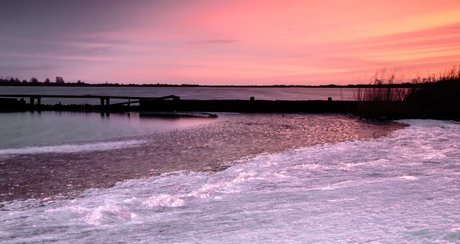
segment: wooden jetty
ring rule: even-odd
[[[172,95],[160,97],[109,96],[91,95],[39,95],[21,94],[17,95],[9,94],[0,94],[0,110],[6,110],[11,111],[18,110],[44,110],[67,111],[103,111],[107,112],[114,111],[157,111],[166,112],[170,111],[185,112],[240,112],[285,113],[294,113],[298,112],[311,113],[347,113],[352,112],[356,107],[357,101],[334,101],[330,98],[327,100],[257,100],[253,97],[246,100],[181,100],[179,96]],[[83,99],[92,98],[96,98],[100,99],[100,105],[95,105],[82,104],[78,105],[49,105],[41,104],[41,98],[79,98]],[[129,102],[111,104],[110,99],[125,99]],[[26,104],[24,98],[28,98],[30,103]],[[130,105],[138,103],[138,107]]]
[[[41,98],[99,98],[101,102],[101,106],[110,105],[110,99],[126,99],[130,100],[132,99],[135,100],[119,104],[127,104],[138,103],[142,100],[158,100],[173,99],[177,96],[172,95],[161,97],[144,97],[122,96],[111,96],[89,95],[35,95],[27,94],[29,95],[21,94],[0,94],[0,98],[1,97],[23,98],[28,97],[31,105],[35,105],[35,99],[37,99],[37,105],[41,105]],[[112,105],[118,105],[117,103]]]

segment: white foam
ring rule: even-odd
[[[143,202],[143,204],[147,205],[149,207],[159,206],[170,207],[179,207],[184,205],[185,201],[178,196],[164,195],[163,193],[162,195],[150,197],[148,200]]]
[[[417,180],[418,178],[414,176],[402,176],[398,178],[409,180]]]

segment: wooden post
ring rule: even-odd
[[[107,106],[110,105],[110,98],[106,98],[106,104]]]
[[[41,105],[41,97],[37,97],[37,104],[40,105]]]
[[[180,97],[179,96],[175,96],[174,98],[173,96],[173,107],[174,111],[177,111],[178,101],[179,103]]]
[[[330,112],[336,111],[335,110],[333,107],[332,101],[332,97],[328,97],[328,105]]]
[[[30,99],[30,105],[33,106],[34,104],[34,99],[35,101],[34,97],[31,96]]]
[[[101,106],[104,106],[104,103],[105,99],[104,98],[100,98],[101,104]]]

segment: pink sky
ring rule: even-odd
[[[28,79],[35,76],[41,81],[61,75],[68,83],[80,80],[90,83],[151,83],[221,85],[308,85],[369,83],[376,72],[386,69],[386,73],[394,73],[401,78],[423,77],[460,63],[460,1],[394,1],[390,0],[382,1],[359,0],[355,1],[219,1],[212,0],[194,1],[118,1],[114,0],[98,1],[18,1],[1,1],[0,8],[5,13],[0,18],[0,76]]]

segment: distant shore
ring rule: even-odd
[[[385,88],[389,87],[394,88],[407,88],[420,87],[420,84],[405,83],[397,84],[359,84],[337,85],[333,84],[325,85],[210,85],[188,84],[162,84],[158,83],[154,84],[129,84],[109,83],[105,83],[93,84],[82,82],[57,83],[51,82],[27,81],[23,81],[7,79],[0,79],[0,86],[19,86],[42,87],[218,87],[227,88],[225,87],[234,88],[369,88],[378,87]]]

